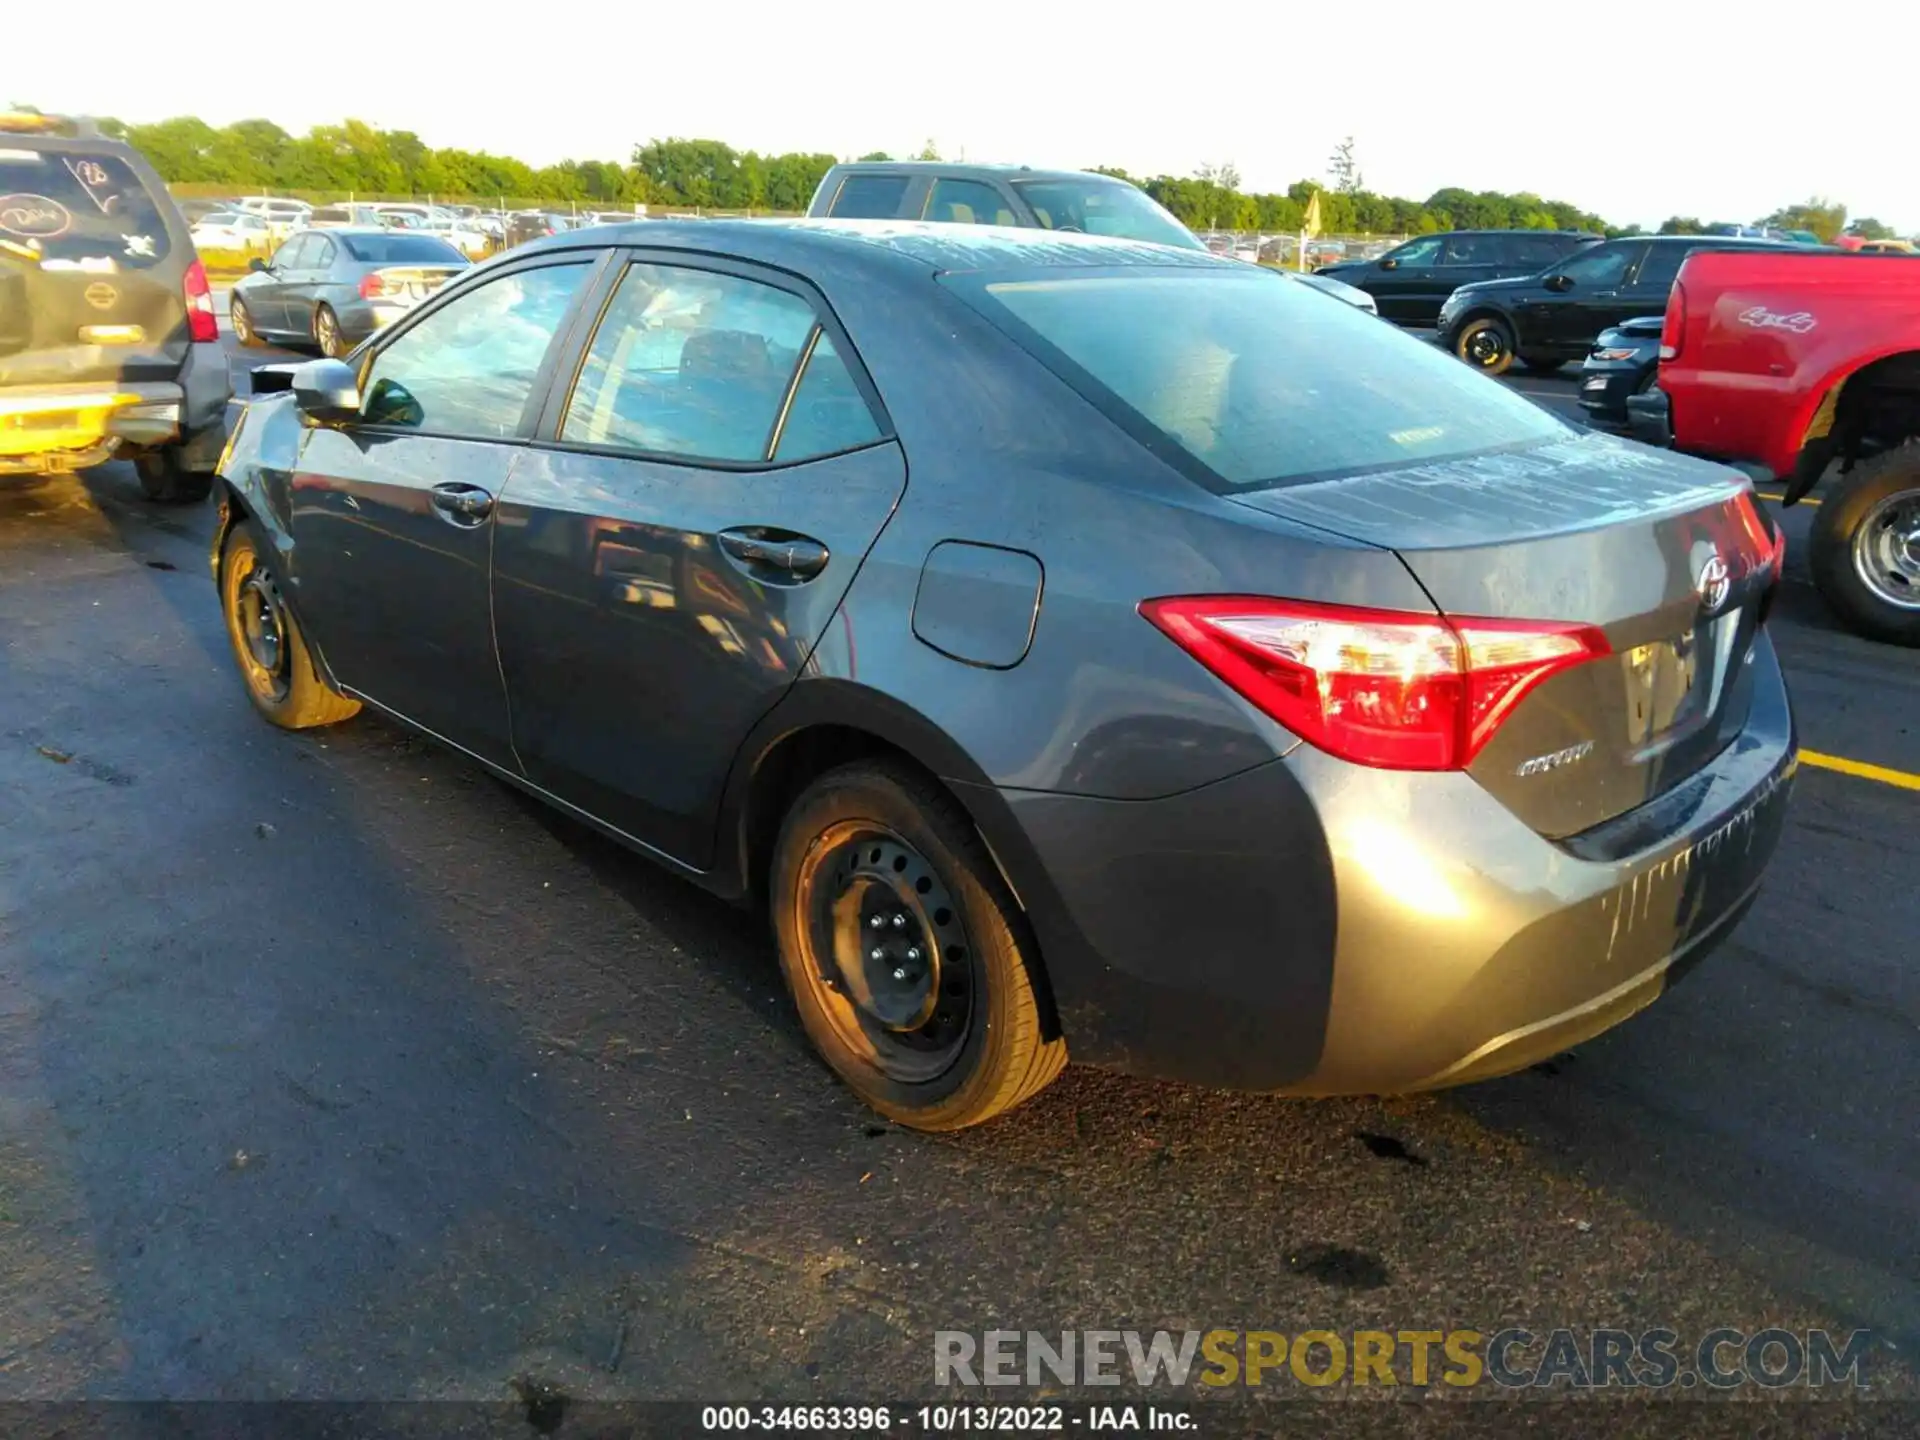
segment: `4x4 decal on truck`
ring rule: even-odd
[[[1818,322],[1812,314],[1803,311],[1786,314],[1778,314],[1760,306],[1755,306],[1741,313],[1738,318],[1742,324],[1761,329],[1785,329],[1803,335],[1815,328]]]

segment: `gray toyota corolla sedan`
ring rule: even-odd
[[[1310,288],[1238,262],[1116,240],[1025,231],[829,221],[644,223],[554,236],[477,268],[350,356],[266,372],[229,448],[213,564],[234,652],[254,706],[285,728],[344,721],[364,703],[462,750],[497,774],[723,896],[764,904],[804,1029],[844,1081],[887,1116],[930,1130],[974,1124],[1027,1099],[1075,1059],[1203,1083],[1307,1094],[1420,1090],[1508,1072],[1597,1034],[1645,1005],[1737,924],[1775,847],[1797,758],[1794,723],[1765,622],[1782,543],[1736,472],[1573,429],[1432,348]]]

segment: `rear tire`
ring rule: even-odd
[[[359,703],[334,692],[321,677],[296,621],[280,597],[277,584],[244,524],[233,529],[222,552],[219,589],[227,633],[251,701],[266,720],[284,729],[300,729],[346,720],[359,711]]]
[[[1514,335],[1506,322],[1496,317],[1484,316],[1464,324],[1456,336],[1454,349],[1458,358],[1485,374],[1497,376],[1506,372],[1514,361]]]
[[[769,877],[770,906],[780,961],[803,1026],[826,1063],[870,1106],[899,1123],[926,1131],[949,1131],[979,1124],[1026,1101],[1058,1076],[1067,1061],[1065,1040],[1045,1038],[1033,943],[992,859],[964,811],[937,784],[898,764],[864,761],[831,771],[814,782],[794,803],[781,826]]]
[[[188,470],[183,466],[179,447],[170,446],[144,452],[134,458],[134,467],[143,492],[150,501],[167,504],[189,504],[204,501],[210,493],[214,479],[214,473]]]
[[[317,306],[314,316],[313,329],[315,342],[324,357],[334,359],[343,358],[353,348],[345,340],[341,333],[337,316],[330,307],[323,303]]]
[[[1825,495],[1812,527],[1808,560],[1816,586],[1833,610],[1854,630],[1870,638],[1906,647],[1920,647],[1920,439],[1861,461]]]

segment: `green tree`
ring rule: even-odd
[[[926,161],[937,162],[943,158],[940,153],[933,138],[929,138],[912,158],[919,161]]]
[[[1657,233],[1664,235],[1698,235],[1708,233],[1704,224],[1696,217],[1671,216],[1661,223]]]
[[[1760,224],[1786,230],[1809,231],[1830,245],[1845,228],[1847,221],[1847,206],[1821,197],[1814,197],[1800,204],[1785,206],[1765,218]]]
[[[1872,217],[1859,217],[1846,226],[1845,233],[1866,240],[1884,240],[1897,238],[1897,232],[1890,226]]]
[[[874,151],[858,156],[860,162],[889,162],[894,158],[886,151]]]

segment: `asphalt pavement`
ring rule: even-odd
[[[125,464],[75,477],[0,481],[0,1397],[508,1397],[531,1381],[577,1397],[852,1399],[926,1394],[935,1329],[1472,1327],[1873,1328],[1878,1382],[1911,1395],[1920,1324],[1920,1188],[1912,1104],[1920,1091],[1920,794],[1832,769],[1805,768],[1770,883],[1732,941],[1654,1008],[1570,1056],[1508,1079],[1429,1097],[1306,1102],[1146,1083],[1074,1068],[1033,1104],[977,1132],[929,1139],[878,1122],[813,1060],[783,994],[765,928],[375,716],[296,736],[273,731],[247,705],[219,621],[206,555],[212,509],[149,506]],[[1809,751],[1920,773],[1920,657],[1839,631],[1806,579],[1796,508],[1776,633]],[[1515,382],[1553,408],[1571,408],[1572,379]]]

